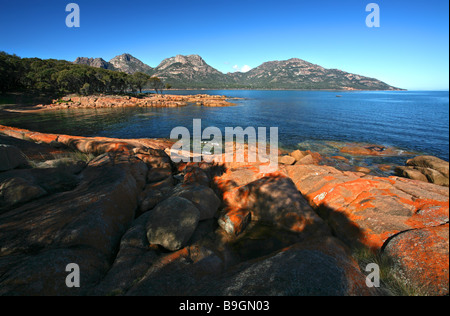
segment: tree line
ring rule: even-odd
[[[55,95],[63,95],[71,93],[75,93],[83,95],[87,95],[99,93],[108,94],[118,93],[123,94],[130,91],[142,93],[142,89],[150,89],[162,93],[164,88],[169,89],[170,85],[165,85],[159,78],[150,76],[140,72],[135,73],[131,75],[126,73],[92,67],[85,65],[74,64],[70,62],[62,60],[48,59],[44,60],[37,58],[21,58],[15,55],[11,55],[4,52],[0,52],[0,93],[15,92],[22,92]]]

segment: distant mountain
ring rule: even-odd
[[[182,88],[209,88],[222,87],[229,80],[227,76],[209,65],[198,55],[191,55],[187,56],[177,55],[177,56],[165,59],[156,67],[154,75],[160,78],[164,81],[171,84],[173,87]]]
[[[78,58],[74,63],[90,65],[91,66],[120,71],[130,74],[141,72],[159,77],[165,82],[171,84],[173,88],[222,89],[293,89],[316,90],[320,89],[339,90],[402,90],[376,79],[349,73],[336,69],[327,69],[297,58],[281,61],[273,61],[267,62],[245,73],[239,72],[224,74],[206,63],[199,55],[190,55],[186,56],[180,55],[163,60],[155,69],[129,54],[118,55],[108,62],[100,58]]]
[[[143,62],[129,54],[124,54],[116,56],[108,62],[113,65],[117,70],[130,74],[137,72],[147,73],[145,74],[153,75],[154,69],[151,67],[143,63]]]
[[[74,62],[74,64],[78,64],[91,66],[91,67],[107,69],[112,70],[116,70],[113,65],[107,62],[101,58],[96,58],[78,57]]]
[[[293,58],[285,61],[275,61],[267,62],[245,73],[230,73],[229,76],[233,78],[235,83],[244,85],[250,88],[281,89],[336,89],[351,90],[355,89],[360,90],[398,90],[398,89],[376,79],[349,73],[336,69],[327,69],[322,67],[297,58]]]

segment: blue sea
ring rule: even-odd
[[[214,126],[220,128],[224,132],[226,127],[278,127],[280,147],[288,149],[311,149],[330,155],[341,144],[352,143],[375,144],[393,147],[405,152],[434,155],[449,161],[449,91],[381,91],[373,92],[351,91],[347,92],[325,91],[266,91],[244,90],[210,90],[192,91],[167,91],[170,94],[209,94],[243,98],[236,101],[237,105],[230,107],[209,107],[191,106],[176,108],[142,108],[66,110],[26,114],[0,112],[0,124],[24,128],[36,131],[88,136],[100,136],[122,138],[169,138],[172,128],[182,126],[192,130],[193,119],[201,119],[203,128]]]

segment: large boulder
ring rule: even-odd
[[[403,177],[415,180],[426,182],[428,182],[428,180],[427,176],[420,171],[413,167],[401,166],[396,166],[394,170],[397,175]]]
[[[312,155],[306,155],[306,156],[302,158],[296,162],[296,165],[310,165],[315,163],[314,158],[313,159]]]
[[[287,156],[283,156],[279,158],[279,163],[282,164],[291,165],[295,163],[296,161],[296,159],[294,157],[286,155]]]
[[[396,277],[407,285],[415,290],[417,294],[426,295],[439,295],[443,296],[449,294],[449,224],[439,226],[407,231],[396,236],[389,241],[384,249],[383,255],[392,260]]]
[[[416,180],[432,183],[443,186],[449,186],[449,162],[443,160],[433,156],[419,156],[412,159],[410,159],[406,162],[407,166],[400,166],[395,169],[396,173],[400,176]]]
[[[192,202],[197,208],[200,212],[200,221],[214,218],[219,207],[221,203],[221,201],[217,196],[214,191],[210,188],[202,185],[181,185],[175,189],[174,196],[182,197]]]
[[[137,215],[138,216],[152,209],[162,201],[164,200],[165,196],[161,191],[151,188],[147,190],[145,190],[140,194],[139,201],[139,211]]]
[[[316,240],[297,244],[270,255],[240,264],[219,276],[211,277],[192,291],[193,295],[212,296],[365,296],[376,295],[380,293],[374,288],[366,287],[366,277],[361,273],[357,264],[348,254],[346,249],[339,241],[332,237],[325,237]]]
[[[428,168],[438,171],[448,178],[449,178],[449,162],[443,160],[433,156],[419,156],[412,159],[410,159],[405,163],[409,166],[414,166]]]
[[[247,222],[247,215],[235,216],[237,210],[247,210],[251,212],[251,220],[257,221],[306,235],[317,233],[327,234],[328,230],[326,226],[320,218],[313,210],[297,189],[291,179],[278,174],[272,174],[240,187],[234,188],[224,193],[224,201],[226,205],[226,213],[221,215],[225,222],[234,218],[240,221],[234,224],[235,227],[242,227],[241,221]],[[226,229],[235,233],[238,229]]]
[[[181,197],[171,197],[156,206],[150,213],[146,226],[148,241],[152,244],[160,245],[165,248],[171,251],[179,250],[185,246],[193,234],[198,224],[200,217],[200,211],[195,207],[193,203],[186,199]]]
[[[291,156],[297,161],[298,161],[305,157],[305,155],[302,151],[298,150],[296,150],[292,152],[291,151],[290,156]]]
[[[147,175],[147,181],[148,183],[152,183],[159,182],[172,176],[172,172],[170,169],[162,168],[153,168],[151,169],[150,169]]]
[[[19,167],[27,166],[28,164],[27,160],[24,155],[20,150],[20,149],[14,146],[0,144],[0,172],[10,170]]]
[[[161,247],[148,243],[146,225],[152,212],[148,212],[136,219],[121,240],[119,251],[113,265],[104,278],[89,294],[96,295],[185,295],[198,285],[202,277],[220,273],[222,268],[222,262],[212,251],[202,246],[192,245],[174,252],[168,252]],[[199,224],[196,233],[204,228],[199,227],[208,221]],[[209,231],[211,227],[204,227]],[[190,239],[196,239],[195,235]]]

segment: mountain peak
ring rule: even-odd
[[[198,55],[176,55],[175,57],[169,58],[163,61],[163,62],[168,63],[172,63],[191,64],[197,66],[202,66],[207,65],[205,61]]]
[[[112,59],[118,58],[116,59],[122,59],[128,61],[135,59],[136,59],[135,57],[128,53],[123,53],[125,54],[119,55]]]
[[[178,55],[163,60],[156,68],[152,68],[128,53],[114,57],[109,63],[100,58],[78,58],[74,63],[121,71],[130,74],[141,72],[158,77],[170,84],[175,88],[189,88],[232,89],[236,88],[251,89],[294,89],[315,90],[319,89],[336,90],[400,90],[379,80],[345,72],[337,69],[328,69],[298,58],[279,61],[268,61],[247,72],[237,72],[224,74],[207,64],[201,56],[195,54],[189,55]]]
[[[139,72],[145,73],[150,75],[153,74],[153,68],[145,64],[141,61],[128,53],[124,53],[115,57],[108,62],[114,66],[114,67],[120,71],[130,74],[134,73]]]

